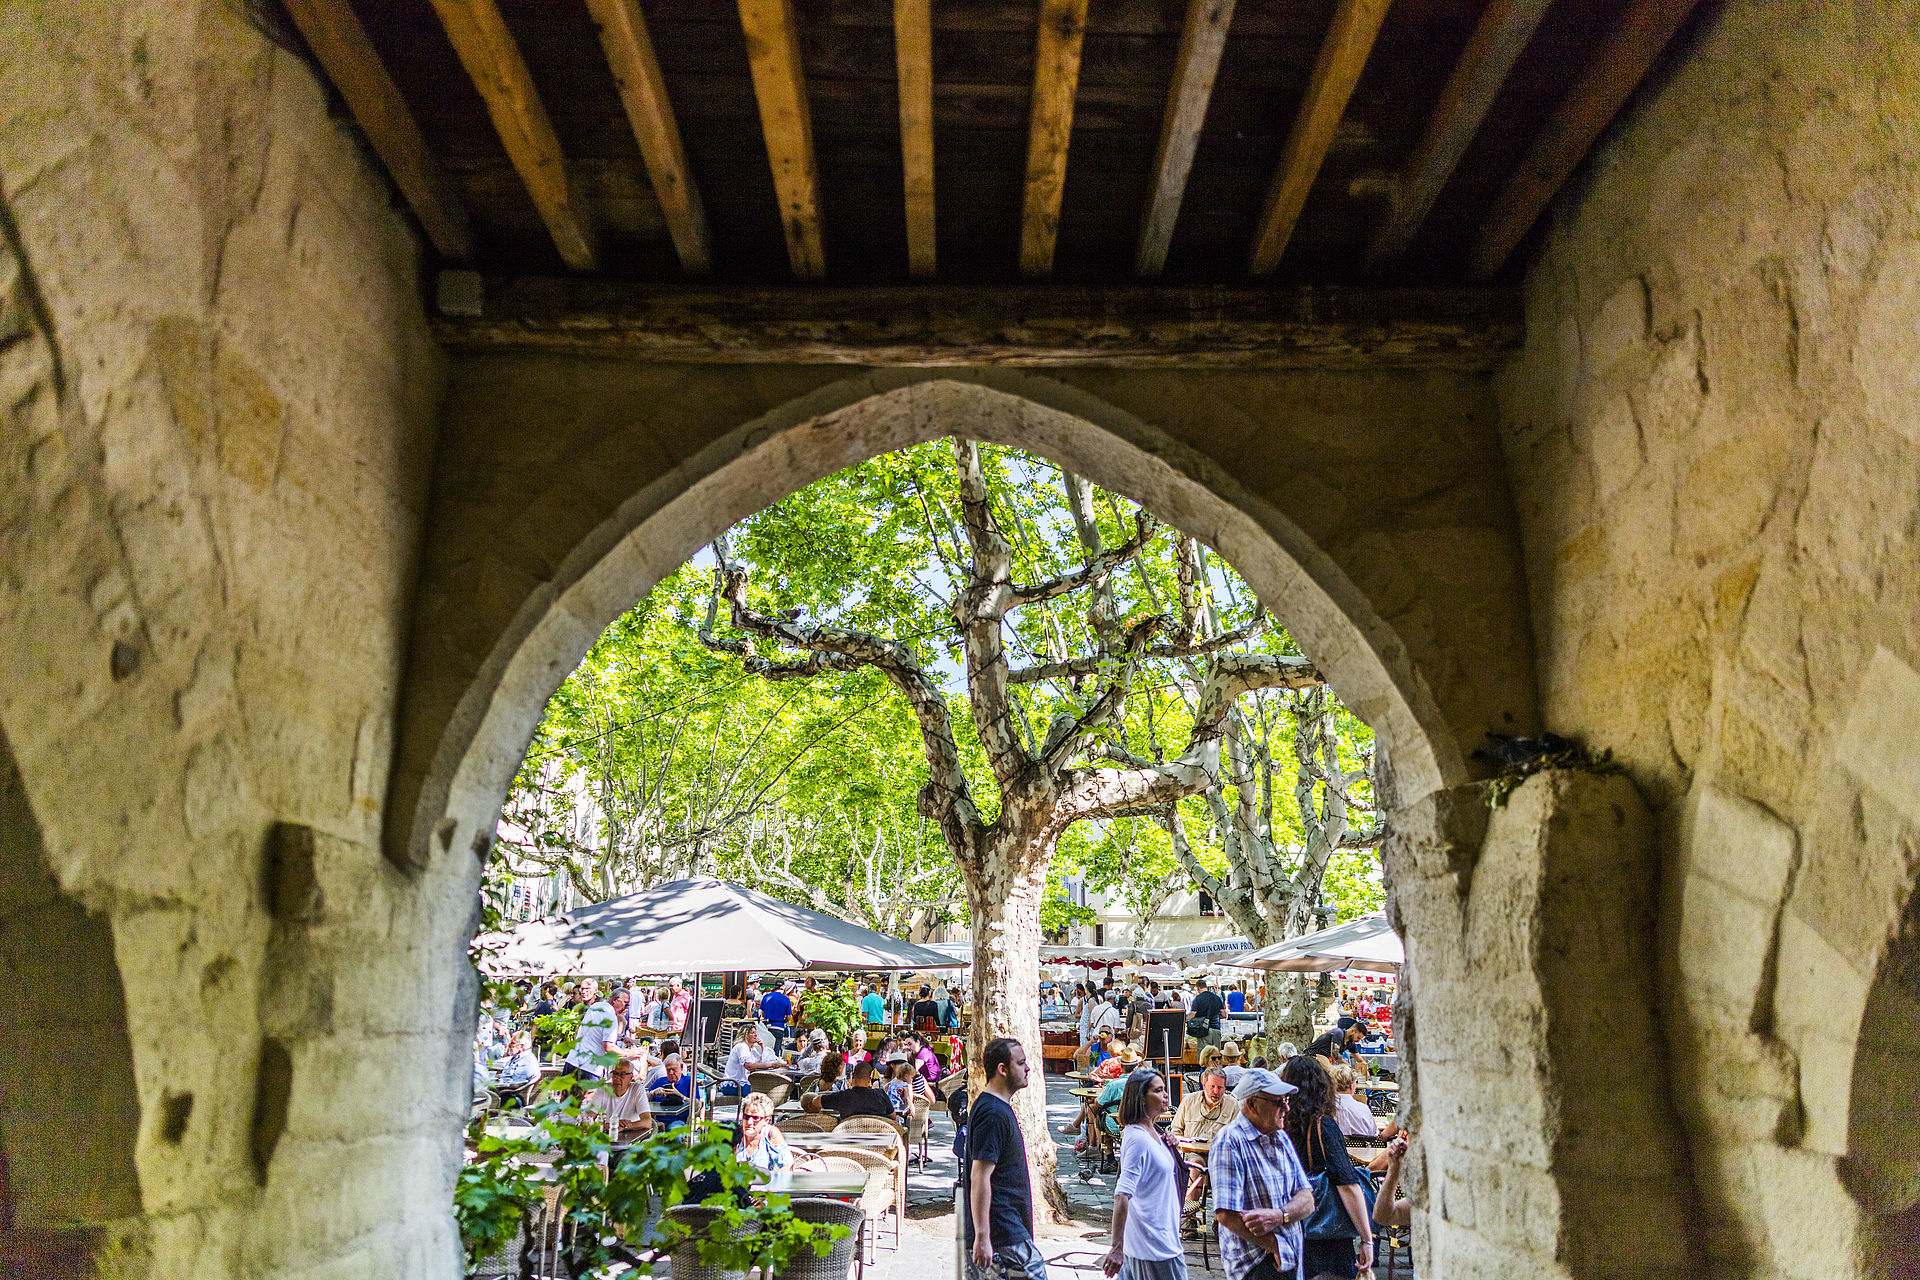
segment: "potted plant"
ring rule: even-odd
[[[513,1139],[484,1135],[456,1182],[455,1211],[470,1274],[515,1238],[542,1189],[529,1170],[528,1157],[540,1152],[551,1158],[570,1241],[561,1261],[571,1277],[580,1280],[619,1261],[646,1275],[661,1258],[685,1258],[680,1275],[700,1267],[730,1274],[763,1267],[775,1274],[805,1247],[824,1258],[847,1228],[803,1221],[793,1215],[786,1195],[746,1196],[757,1172],[735,1156],[730,1130],[714,1125],[653,1135],[616,1152],[596,1117],[583,1117],[574,1098],[555,1098],[534,1107],[535,1137]],[[690,1202],[708,1208],[693,1229],[667,1216],[654,1236],[655,1214]]]

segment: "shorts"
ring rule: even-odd
[[[967,1254],[965,1280],[1047,1280],[1046,1262],[1034,1241],[1029,1238],[1024,1240],[1001,1245],[995,1252],[991,1264],[986,1268],[979,1268],[973,1263],[970,1249]]]
[[[1122,1266],[1118,1274],[1118,1280],[1187,1280],[1187,1270],[1184,1254],[1166,1259],[1141,1259],[1128,1256],[1123,1258]]]

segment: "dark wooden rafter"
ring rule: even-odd
[[[636,0],[586,0],[586,6],[598,29],[599,37],[683,271],[694,277],[711,271],[711,235],[700,194],[691,174],[680,133],[645,20]]]
[[[1249,272],[1256,275],[1271,273],[1278,265],[1373,46],[1388,7],[1388,0],[1340,0],[1264,203],[1249,254]]]
[[[798,279],[820,279],[826,272],[817,171],[810,113],[800,55],[797,24],[791,0],[737,0],[752,77],[792,271]]]
[[[1468,279],[1484,282],[1496,274],[1649,70],[1693,8],[1696,0],[1634,0],[1614,23],[1579,78],[1536,137],[1520,167],[1491,206],[1467,259]]]
[[[591,223],[573,196],[560,145],[524,60],[494,0],[430,0],[454,48],[485,104],[499,137],[567,267],[577,271],[591,271],[597,268],[597,241]]]
[[[1235,0],[1189,0],[1154,165],[1152,184],[1143,214],[1135,265],[1136,275],[1156,278],[1163,270],[1232,18]]]
[[[937,267],[933,129],[933,88],[931,0],[894,0],[894,25],[905,204],[909,276],[922,279],[934,277]]]
[[[1516,350],[1522,329],[1519,300],[1513,291],[1444,289],[1090,288],[1048,286],[702,290],[590,280],[531,277],[489,282],[480,316],[438,318],[435,331],[458,351],[511,348],[583,351],[653,361],[704,363],[784,363],[861,365],[1343,368],[1400,367],[1484,371]]]
[[[1052,273],[1065,181],[1068,152],[1086,25],[1088,0],[1041,0],[1035,59],[1021,225],[1020,272],[1034,278]]]
[[[1368,271],[1377,271],[1395,262],[1408,248],[1467,149],[1513,67],[1549,7],[1551,0],[1490,0],[1425,126],[1421,137],[1401,169],[1388,211],[1370,238],[1366,263]]]
[[[469,214],[454,196],[413,115],[347,0],[287,0],[287,11],[342,98],[437,251],[449,260],[466,261],[474,254]]]

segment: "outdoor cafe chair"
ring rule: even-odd
[[[830,1132],[835,1128],[838,1122],[836,1117],[829,1113],[814,1114],[803,1113],[781,1118],[778,1125],[785,1132]]]
[[[764,1093],[769,1097],[774,1107],[778,1108],[792,1094],[793,1082],[786,1076],[771,1072],[752,1072],[749,1076],[750,1087],[752,1091]]]
[[[906,1130],[898,1122],[886,1117],[868,1116],[850,1116],[839,1121],[834,1127],[834,1132],[861,1133],[877,1133],[892,1132],[898,1138],[892,1159],[896,1177],[899,1216],[904,1217],[907,1191]]]
[[[671,1273],[675,1280],[724,1280],[737,1275],[703,1262],[699,1257],[698,1238],[705,1236],[711,1224],[726,1211],[705,1205],[682,1204],[668,1207],[664,1212],[667,1219],[692,1233],[669,1250]],[[736,1239],[747,1229],[744,1225],[734,1228],[733,1234]]]
[[[847,1280],[849,1268],[856,1268],[856,1275],[863,1275],[864,1265],[860,1247],[866,1215],[859,1205],[825,1197],[796,1197],[790,1200],[790,1210],[796,1218],[806,1222],[845,1226],[851,1229],[846,1237],[834,1242],[826,1258],[819,1257],[812,1249],[801,1249],[779,1274],[782,1280]]]
[[[818,1167],[838,1172],[853,1172],[856,1167],[866,1173],[867,1185],[858,1203],[864,1213],[869,1230],[867,1238],[876,1253],[881,1244],[880,1225],[890,1209],[895,1212],[892,1249],[899,1248],[904,1208],[896,1198],[895,1181],[897,1174],[897,1163],[888,1157],[869,1150],[844,1147],[826,1147],[813,1154]]]

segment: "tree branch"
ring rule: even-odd
[[[1053,599],[1099,582],[1140,553],[1160,527],[1145,511],[1136,512],[1136,532],[1125,543],[1113,548],[1099,551],[1080,567],[1037,583],[1012,587],[1010,607],[1023,606]]]
[[[1261,606],[1247,624],[1205,640],[1156,644],[1142,649],[1140,656],[1158,659],[1170,659],[1213,655],[1260,636],[1270,629],[1272,623]],[[1013,670],[1008,675],[1009,683],[1018,685],[1053,679],[1083,678],[1097,674],[1116,660],[1112,654],[1086,656]]]

